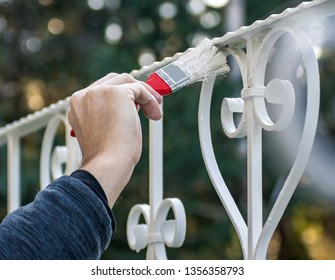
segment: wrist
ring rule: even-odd
[[[128,182],[130,178],[136,164],[131,161],[127,161],[124,156],[120,157],[116,155],[112,156],[99,156],[95,157],[91,160],[83,164],[80,169],[85,170],[91,173],[97,180],[99,182],[105,193],[108,201],[109,206],[112,207],[124,188]]]

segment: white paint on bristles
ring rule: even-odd
[[[227,63],[226,57],[222,51],[214,45],[210,39],[206,38],[200,42],[198,46],[186,52],[177,59],[174,63],[180,67],[184,71],[189,74],[190,80],[189,84],[199,81],[205,80],[208,78],[218,75],[224,75],[228,73],[230,69]]]

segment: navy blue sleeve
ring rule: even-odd
[[[113,238],[116,229],[116,225],[114,216],[108,204],[108,201],[105,193],[103,189],[100,184],[93,175],[87,171],[83,170],[77,170],[71,174],[71,177],[76,178],[83,182],[86,186],[90,187],[101,200],[106,208],[107,211],[111,219],[113,231]]]
[[[64,176],[56,180],[37,194],[33,202],[14,211],[7,216],[0,225],[0,259],[60,259],[64,260],[85,259],[99,259],[108,246],[115,230],[115,223],[113,215],[108,205],[106,197],[99,183],[90,173],[81,170],[75,172],[69,176]]]

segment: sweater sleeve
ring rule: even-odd
[[[63,176],[53,182],[43,190],[38,193],[33,202],[14,211],[5,218],[0,225],[0,259],[60,259],[64,260],[77,259],[99,259],[108,246],[115,230],[115,223],[113,215],[107,203],[107,200],[101,187],[94,177],[86,171],[78,171],[69,176]]]

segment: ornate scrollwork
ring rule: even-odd
[[[264,38],[258,61],[261,62],[264,58],[268,59],[271,50],[276,42],[284,35],[289,35],[295,40],[302,54],[304,67],[306,72],[307,84],[307,99],[305,119],[304,125],[296,157],[292,167],[288,175],[267,219],[258,240],[257,246],[253,254],[253,258],[257,259],[261,259],[266,257],[267,248],[273,234],[296,188],[305,169],[312,149],[317,127],[320,98],[320,86],[318,62],[312,44],[307,36],[302,30],[285,26],[279,26],[273,30]],[[290,84],[288,83],[281,85],[285,89],[283,98],[293,103],[293,90]],[[259,63],[260,68],[255,78],[264,80],[266,65]],[[285,125],[288,120],[284,116],[283,120],[279,119],[276,125],[272,126],[278,129]],[[291,118],[294,108],[290,108],[288,103],[283,109],[288,114],[287,118]]]
[[[261,86],[243,89],[241,93],[242,98],[224,98],[221,108],[221,122],[226,135],[231,138],[241,138],[246,136],[247,130],[247,121],[245,111],[244,100],[253,98],[254,112],[262,128],[269,131],[279,131],[285,129],[292,119],[295,106],[295,94],[294,89],[290,81],[286,80],[274,79],[268,83],[267,87]],[[265,101],[275,104],[282,104],[283,108],[280,116],[276,122],[273,122],[270,117],[267,110]],[[234,122],[234,113],[242,113],[243,115],[237,129]]]
[[[148,235],[148,225],[150,221],[150,206],[146,204],[137,205],[133,206],[128,216],[127,225],[127,235],[128,243],[131,249],[137,252],[143,249],[147,246],[147,242],[146,238]],[[145,224],[139,224],[140,216],[144,216]]]
[[[295,92],[291,82],[287,80],[273,79],[268,84],[264,89],[263,94],[263,98],[254,98],[254,108],[255,114],[259,122],[263,129],[270,131],[279,131],[285,129],[291,121],[292,119],[295,107]],[[265,100],[270,103],[277,104],[282,104],[283,107],[280,116],[276,122],[273,122],[269,116],[266,107]]]
[[[237,129],[234,122],[234,114],[237,113],[243,113],[244,109],[244,100],[241,98],[224,98],[224,99],[221,106],[221,120],[222,126],[226,135],[231,138],[240,138],[245,137],[247,132],[246,129],[246,121],[245,114],[243,114],[242,118],[239,125]]]
[[[248,226],[247,226],[224,181],[217,165],[211,141],[210,122],[210,114],[211,98],[215,79],[204,81],[199,104],[199,132],[202,151],[206,166],[214,187],[224,206],[239,236],[243,252],[245,258],[253,259],[265,258],[268,245],[274,231],[305,169],[314,139],[318,117],[319,97],[319,81],[318,66],[312,45],[305,33],[301,30],[285,26],[279,26],[269,31],[265,36],[261,35],[248,39],[245,52],[239,49],[226,48],[226,52],[234,57],[240,69],[243,85],[240,98],[224,98],[221,107],[221,121],[224,132],[229,138],[241,138],[247,136],[248,142]],[[291,122],[295,109],[295,91],[291,81],[274,78],[265,86],[265,74],[269,59],[276,43],[284,35],[289,35],[297,42],[303,57],[307,80],[307,107],[304,126],[296,159],[288,176],[264,226],[262,222],[262,167],[261,160],[262,156],[261,129],[269,131],[279,131],[285,129]],[[276,121],[272,120],[267,109],[267,103],[280,104],[282,108],[281,113]],[[239,123],[235,126],[234,114],[242,114]]]
[[[44,134],[42,143],[40,165],[40,185],[42,189],[49,184],[53,180],[65,174],[68,174],[75,170],[79,166],[80,158],[80,150],[75,139],[71,139],[69,132],[70,130],[65,114],[56,114],[49,121]],[[66,127],[65,146],[57,146],[53,148],[53,144],[56,134],[58,127],[62,124]],[[65,168],[62,167],[65,165]]]
[[[159,259],[166,259],[166,256],[164,244],[169,247],[176,248],[181,246],[185,238],[186,230],[186,218],[184,208],[182,202],[176,198],[169,198],[162,201],[159,206],[156,213],[152,213],[150,206],[146,204],[136,205],[130,211],[127,222],[127,237],[130,248],[138,252],[148,246],[148,252],[151,252],[152,257],[159,256]],[[174,215],[174,219],[167,220],[167,216],[171,209]],[[141,217],[143,215],[145,223],[139,223]]]

